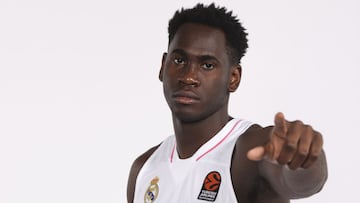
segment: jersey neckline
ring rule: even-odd
[[[176,150],[176,137],[173,142],[174,142],[173,147],[170,154],[170,163],[173,163],[174,161],[189,160],[198,161],[212,151],[222,144],[232,133],[236,128],[238,125],[242,120],[242,119],[235,118],[231,120],[218,132],[218,133],[205,143],[190,157],[186,159],[180,159]]]

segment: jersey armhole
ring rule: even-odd
[[[127,198],[128,202],[133,202],[134,198],[135,191],[137,179],[139,173],[146,162],[161,144],[160,142],[160,144],[151,148],[147,151],[141,155],[137,158],[136,158],[131,167],[128,179],[127,190]]]

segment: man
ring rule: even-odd
[[[135,160],[130,171],[127,196],[129,202],[151,202],[158,203],[181,202],[222,202],[252,202],[279,203],[288,202],[292,199],[308,197],[320,191],[327,178],[327,169],[324,152],[322,148],[323,142],[321,134],[299,121],[288,122],[282,113],[276,113],[273,126],[262,127],[252,122],[231,117],[228,112],[228,104],[230,93],[235,92],[240,82],[241,76],[240,60],[248,47],[245,30],[235,17],[223,7],[217,7],[213,4],[206,6],[198,3],[194,8],[178,10],[169,22],[169,37],[168,52],[163,54],[159,78],[163,85],[164,95],[172,113],[173,125],[175,133],[160,144],[150,149]]]

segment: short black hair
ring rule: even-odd
[[[192,8],[177,10],[174,15],[169,21],[168,30],[168,35],[169,45],[172,40],[178,29],[182,24],[187,23],[197,23],[202,24],[220,29],[224,32],[226,39],[227,47],[229,48],[228,52],[230,59],[232,63],[240,63],[241,58],[244,56],[248,47],[247,33],[237,17],[232,14],[232,11],[227,11],[226,7],[221,7],[217,6],[213,3],[206,6],[202,3],[198,3]]]

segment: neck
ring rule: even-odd
[[[181,159],[188,158],[192,156],[200,147],[214,136],[226,125],[230,118],[227,112],[213,115],[205,119],[194,122],[189,123],[187,122],[183,122],[173,116],[173,122],[177,144],[177,151]]]

